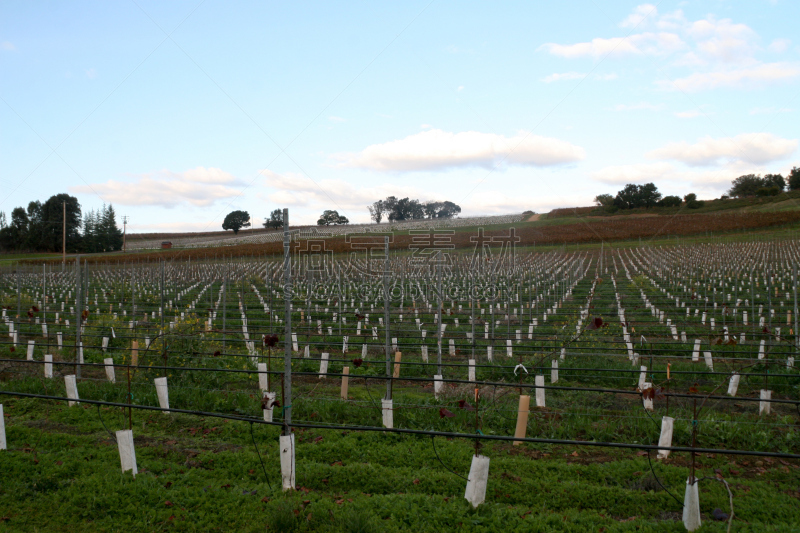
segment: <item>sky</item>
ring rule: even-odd
[[[418,0],[368,2],[72,1],[0,2],[0,211],[65,192],[77,196],[85,212],[112,203],[119,218],[129,216],[129,232],[218,230],[227,212],[245,209],[256,226],[274,209],[289,207],[291,224],[314,224],[323,210],[334,209],[354,223],[369,221],[368,204],[387,196],[456,202],[467,217],[590,205],[597,194],[614,194],[626,184],[654,182],[662,193],[718,198],[739,174],[787,173],[800,162],[800,42],[796,29],[800,8],[797,0],[634,1],[492,2]]]

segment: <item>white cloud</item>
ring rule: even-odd
[[[342,122],[346,122],[346,119],[336,116],[329,116],[328,119],[329,121],[334,122],[340,123]]]
[[[96,193],[108,202],[121,205],[135,205],[158,206],[172,208],[182,204],[188,204],[198,207],[207,207],[219,200],[236,197],[241,191],[233,186],[242,185],[234,176],[217,168],[198,167],[178,173],[165,170],[159,172],[139,175],[131,182],[112,180],[102,183],[70,187],[70,192],[92,194]]]
[[[85,70],[86,75],[89,79],[93,79],[97,77],[97,73],[95,69],[94,68],[90,68],[90,69]]]
[[[664,104],[653,104],[646,102],[639,102],[641,103],[629,104],[620,104],[616,105],[613,109],[615,111],[624,111],[647,110],[652,110],[656,111],[660,110],[664,108]]]
[[[431,129],[394,141],[369,146],[358,153],[338,154],[334,157],[340,161],[342,167],[362,168],[380,171],[421,171],[473,166],[489,168],[502,164],[530,166],[549,166],[582,160],[585,156],[585,149],[563,140],[535,135],[523,131],[513,137],[472,131],[454,133]]]
[[[566,72],[562,73],[554,73],[543,78],[542,79],[543,82],[548,83],[559,81],[566,81],[586,78],[585,77],[589,74],[577,72]],[[609,73],[607,74],[597,74],[592,76],[592,79],[600,81],[611,81],[617,79],[618,75],[615,73]]]
[[[7,51],[12,51],[16,49],[15,45],[12,43],[8,41],[3,41],[5,42],[0,43],[0,49]]]
[[[568,45],[564,45],[553,43],[547,43],[538,48],[557,56],[568,58],[590,57],[599,58],[609,55],[619,56],[628,55],[665,55],[685,47],[683,40],[676,34],[668,32],[648,33],[634,34],[628,37],[596,38],[589,42],[585,42]]]
[[[463,90],[465,86],[461,85],[459,87],[458,85],[457,91],[459,92]]]
[[[780,39],[774,39],[768,47],[768,50],[775,53],[781,53],[786,51],[791,43],[789,39],[778,38]]]
[[[687,92],[693,92],[724,87],[737,88],[751,88],[779,81],[786,80],[800,76],[800,65],[785,63],[767,63],[750,67],[729,69],[706,72],[696,72],[686,77],[677,79],[673,81],[661,80],[656,83],[663,88],[668,89],[672,88]]]
[[[270,201],[280,205],[292,207],[326,208],[339,210],[341,215],[348,211],[365,211],[365,206],[380,198],[384,198],[391,195],[418,198],[424,196],[422,191],[412,187],[384,184],[371,187],[359,187],[342,180],[334,180],[330,179],[315,181],[301,174],[291,173],[280,174],[267,170],[261,170],[266,185],[275,190],[266,196]]]
[[[631,14],[619,24],[620,27],[627,28],[633,28],[638,26],[644,22],[646,18],[650,17],[652,19],[657,16],[657,9],[655,5],[651,4],[641,4],[635,8],[633,13]]]
[[[679,118],[695,118],[702,115],[703,114],[701,111],[697,110],[688,110],[690,111],[675,112],[674,115],[675,116]]]
[[[624,28],[640,28],[647,31],[638,31],[625,37],[596,38],[589,41],[570,44],[546,43],[538,48],[558,57],[574,59],[587,57],[597,59],[613,56],[645,57],[652,56],[673,56],[669,65],[674,68],[690,69],[675,76],[675,81],[665,80],[655,81],[659,87],[690,92],[728,87],[745,89],[792,79],[800,75],[800,66],[795,63],[766,63],[756,58],[756,54],[765,50],[759,44],[759,35],[747,25],[727,19],[718,19],[713,15],[694,21],[687,21],[682,11],[660,15],[652,4],[641,4],[619,25]],[[766,49],[777,54],[786,51],[792,42],[787,39],[777,37]],[[549,78],[545,81],[555,81],[560,78]]]
[[[576,194],[570,194],[565,196],[545,195],[528,196],[520,195],[509,196],[497,190],[480,190],[463,202],[457,202],[462,208],[462,216],[476,216],[518,213],[528,210],[532,210],[539,213],[546,212],[555,208],[579,205],[589,205],[593,197]]]
[[[750,110],[749,115],[771,114],[784,113],[789,113],[794,111],[794,109],[787,108],[767,107],[763,108],[757,107]]]
[[[729,19],[716,20],[712,15],[705,19],[696,21],[689,26],[687,33],[697,41],[697,49],[707,58],[729,63],[735,62],[739,63],[752,55],[756,48],[756,33],[745,24],[735,24]]]
[[[721,160],[732,162],[739,161],[752,164],[761,164],[782,159],[792,154],[798,148],[798,141],[794,139],[784,139],[768,133],[750,133],[727,138],[714,139],[708,136],[691,145],[685,141],[670,143],[663,147],[649,152],[646,156],[652,159],[668,159],[680,161],[693,166],[702,166],[715,164]]]
[[[668,13],[660,17],[656,23],[656,27],[662,30],[678,31],[686,27],[688,23],[682,10],[679,9],[671,13]]]
[[[566,72],[564,73],[554,73],[549,75],[542,79],[545,83],[550,83],[556,81],[563,81],[579,79],[583,79],[586,75],[585,73],[573,72]]]
[[[664,178],[670,175],[674,172],[673,166],[668,163],[659,162],[659,163],[610,166],[604,168],[591,174],[592,179],[605,183],[612,184],[645,183]]]
[[[562,45],[554,43],[546,43],[539,48],[545,50],[554,55],[567,58],[590,57],[598,58],[604,56],[613,52],[618,55],[629,54],[639,54],[641,53],[632,42],[623,38],[618,37],[608,39],[600,38],[596,38],[589,42],[578,43],[571,45]]]

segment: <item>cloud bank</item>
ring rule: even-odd
[[[522,131],[513,137],[472,131],[455,133],[432,129],[398,140],[372,145],[357,153],[339,154],[335,156],[340,166],[367,169],[383,172],[429,171],[463,167],[477,167],[492,168],[502,164],[540,167],[557,165],[583,160],[585,156],[585,149],[563,140],[535,135]]]
[[[139,206],[157,206],[171,208],[187,203],[196,207],[207,207],[217,201],[235,197],[241,193],[237,186],[242,185],[234,176],[218,168],[199,167],[182,172],[163,171],[138,175],[133,181],[109,180],[103,183],[70,187],[70,192],[77,193],[98,194],[104,201],[120,205]]]

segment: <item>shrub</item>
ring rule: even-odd
[[[761,197],[776,196],[782,191],[776,186],[772,186],[768,187],[762,187],[756,190],[756,196]]]

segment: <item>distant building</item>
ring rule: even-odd
[[[168,249],[172,248],[172,242],[170,241],[162,241],[161,246],[162,249]]]

